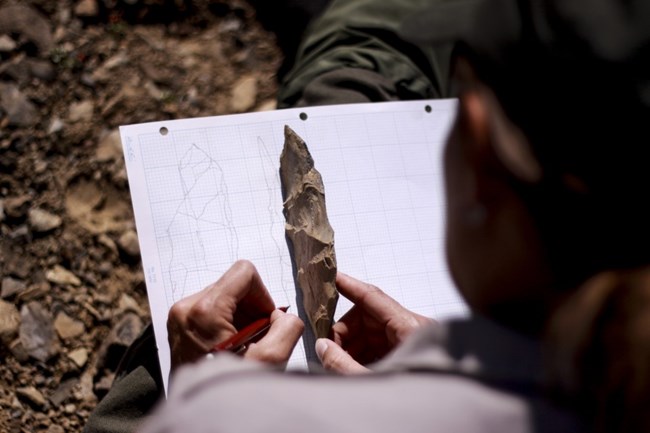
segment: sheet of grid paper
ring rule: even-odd
[[[124,126],[120,128],[153,323],[165,386],[170,364],[166,328],[167,313],[172,304],[217,280],[238,258],[253,261],[277,305],[291,305],[291,312],[299,311],[289,252],[285,238],[278,161],[284,142],[283,126],[288,125],[305,140],[324,182],[329,220],[335,232],[335,247],[339,270],[376,285],[409,309],[438,319],[464,314],[467,309],[451,284],[444,258],[442,151],[456,105],[454,99],[319,107],[158,122]],[[302,368],[313,355],[313,337],[307,333],[290,358],[289,368]],[[340,317],[352,305],[340,297],[336,318]]]

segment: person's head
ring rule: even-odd
[[[459,289],[472,308],[529,334],[549,331],[561,339],[552,339],[551,351],[570,345],[573,358],[594,363],[583,355],[587,353],[605,353],[620,344],[621,353],[634,353],[623,344],[640,343],[635,355],[620,361],[616,371],[606,360],[596,368],[572,368],[589,372],[578,387],[592,379],[609,391],[617,386],[621,396],[633,389],[622,382],[634,383],[639,368],[629,368],[630,378],[613,378],[622,365],[641,365],[644,359],[650,362],[650,332],[638,332],[641,314],[650,315],[650,280],[628,270],[650,265],[650,212],[645,202],[650,181],[650,21],[650,2],[643,0],[458,0],[442,2],[421,17],[433,32],[459,36],[453,78],[459,100],[457,117],[448,140],[445,157],[447,188],[447,246],[449,266]],[[594,285],[592,277],[610,271],[616,274]],[[561,344],[574,334],[571,344]],[[629,306],[634,297],[637,310]],[[650,378],[639,383],[650,384]]]
[[[650,182],[650,104],[650,3],[643,1],[605,0],[461,0],[446,2],[420,19],[438,20],[430,25],[434,33],[442,24],[447,32],[456,25],[462,39],[455,49],[454,82],[459,99],[458,116],[449,139],[446,155],[448,218],[448,259],[454,277],[468,302],[480,311],[534,330],[558,301],[590,276],[603,270],[628,268],[650,263],[650,213],[645,210],[645,188]],[[521,310],[522,301],[530,310]]]

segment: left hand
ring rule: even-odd
[[[233,265],[218,281],[199,292],[175,303],[170,310],[167,324],[171,355],[172,371],[184,363],[193,362],[209,353],[216,344],[225,340],[235,334],[237,330],[262,317],[271,315],[271,327],[265,336],[257,342],[250,344],[243,357],[271,363],[282,363],[287,361],[304,328],[304,324],[297,316],[277,310],[271,297],[254,265],[248,261],[240,260]]]
[[[408,310],[378,288],[372,285],[355,279],[338,271],[336,278],[337,287],[340,293],[355,304],[332,328],[332,340],[318,339],[316,343],[316,351],[324,368],[341,373],[358,373],[369,371],[364,365],[380,359],[420,327],[434,322],[433,320]]]

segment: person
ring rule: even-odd
[[[286,105],[308,105],[328,100],[329,89],[342,89],[341,100],[356,101],[445,96],[449,87],[458,97],[457,116],[446,144],[444,159],[447,208],[446,225],[447,258],[454,282],[472,310],[470,317],[438,323],[409,312],[377,288],[339,272],[336,286],[355,306],[332,327],[331,339],[318,339],[315,347],[325,369],[337,374],[309,374],[281,371],[304,326],[296,316],[277,310],[252,262],[238,261],[215,284],[173,306],[168,321],[174,371],[168,399],[146,419],[141,432],[372,431],[541,432],[546,431],[650,432],[650,259],[648,213],[643,198],[648,179],[648,120],[650,112],[650,10],[643,1],[603,0],[446,0],[395,2],[334,0],[309,30],[292,70],[287,74],[279,99]],[[272,313],[269,333],[240,357],[225,352],[205,361],[209,349],[256,316]]]

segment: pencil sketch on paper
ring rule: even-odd
[[[176,208],[171,220],[164,230],[169,246],[169,256],[167,264],[167,276],[171,291],[171,303],[178,301],[187,295],[186,288],[192,274],[210,271],[205,243],[205,238],[218,239],[222,253],[234,260],[238,254],[238,239],[232,218],[228,190],[223,171],[218,162],[194,142],[180,158],[177,167],[180,177],[180,186],[182,190],[182,199]],[[197,187],[205,181],[215,186],[214,192],[206,195],[202,188]],[[192,245],[191,251],[187,249],[187,245]],[[177,245],[180,241],[185,247]]]

